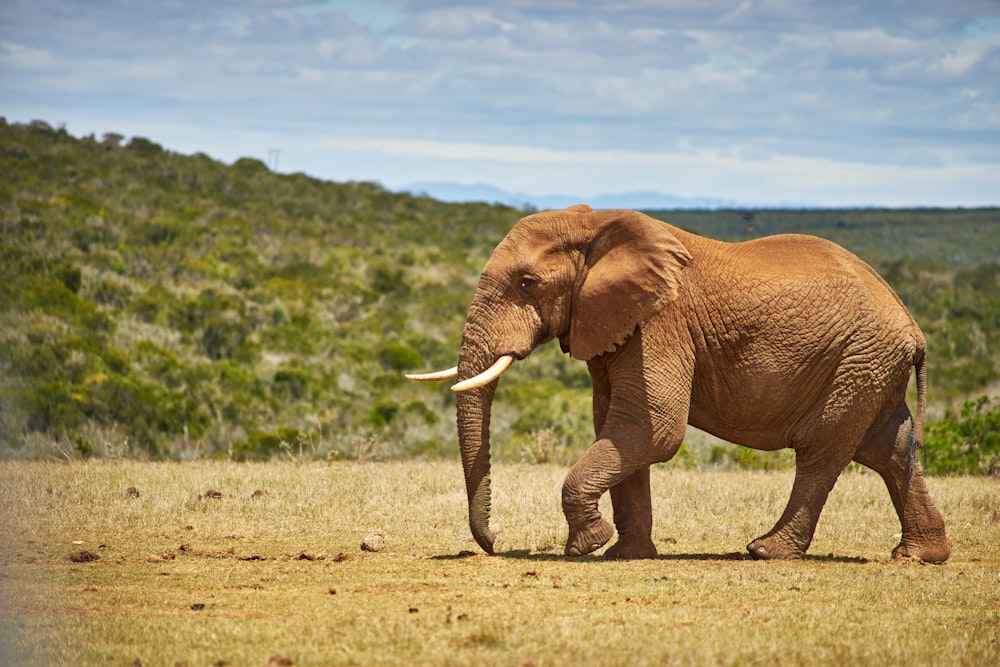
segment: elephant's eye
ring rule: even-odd
[[[530,277],[526,276],[521,279],[520,288],[525,291],[529,291],[537,284],[537,280]]]

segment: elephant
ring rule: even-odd
[[[772,529],[746,546],[755,559],[801,558],[809,547],[822,508],[839,475],[853,460],[877,472],[885,482],[903,530],[892,555],[939,563],[951,555],[943,519],[930,498],[918,458],[926,403],[925,337],[900,299],[872,267],[840,246],[817,237],[787,234],[731,243],[705,238],[632,210],[594,210],[584,204],[520,218],[493,251],[482,271],[462,333],[457,366],[443,372],[408,375],[414,381],[456,379],[457,425],[472,535],[485,552],[493,555],[496,532],[491,525],[490,422],[492,403],[500,374],[537,347],[557,338],[563,352],[587,363],[593,387],[593,417],[596,439],[569,470],[561,492],[562,507],[568,526],[566,556],[588,555],[608,543],[617,531],[618,541],[603,554],[608,559],[655,558],[649,466],[670,460],[679,450],[688,424],[733,443],[759,450],[794,449],[795,478],[786,508]],[[917,406],[915,417],[904,400],[913,368],[916,376]],[[614,525],[598,511],[599,498],[610,491]]]

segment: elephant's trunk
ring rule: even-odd
[[[489,525],[491,505],[490,454],[490,422],[492,402],[497,384],[495,380],[486,385],[456,394],[458,435],[468,498],[470,529],[477,543],[488,554],[494,554],[493,544],[497,533]],[[468,378],[478,375],[494,361],[483,351],[463,342],[459,363],[459,378]]]

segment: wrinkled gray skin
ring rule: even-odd
[[[868,265],[835,244],[808,236],[786,235],[733,244],[702,238],[633,211],[592,211],[583,205],[531,215],[517,222],[493,253],[482,273],[463,333],[458,366],[459,380],[477,375],[505,353],[521,360],[536,347],[555,338],[574,357],[586,361],[593,381],[595,441],[568,473],[561,499],[569,530],[565,553],[574,557],[596,551],[618,533],[618,542],[604,554],[609,558],[655,558],[648,466],[668,460],[679,450],[687,423],[734,443],[761,450],[795,449],[796,473],[790,500],[773,529],[747,546],[754,558],[800,558],[809,546],[821,509],[840,472],[853,460],[877,471],[884,479],[902,526],[902,539],[892,554],[942,563],[950,554],[943,521],[929,497],[916,454],[925,404],[924,337],[900,300]],[[490,525],[490,412],[497,381],[457,395],[458,432],[468,494],[470,526],[478,545],[491,554],[496,536]],[[904,400],[911,371],[917,367],[918,408],[915,420]],[[608,490],[612,497],[614,526],[600,515],[597,500]]]

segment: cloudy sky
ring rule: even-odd
[[[278,168],[335,180],[374,180],[394,189],[419,180],[488,183],[512,191],[593,195],[643,190],[754,203],[800,202],[821,205],[1000,205],[1000,0],[587,0],[254,0],[1,0],[0,5],[0,112],[10,123],[41,119],[80,135],[110,132],[142,136],[184,153],[203,152],[228,162],[245,155],[268,160],[268,149],[280,149]]]

